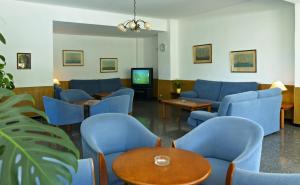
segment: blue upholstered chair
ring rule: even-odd
[[[115,158],[124,152],[133,149],[141,147],[151,147],[160,146],[160,139],[143,126],[140,122],[131,116],[126,114],[114,113],[104,113],[106,114],[101,114],[90,117],[83,121],[81,128],[82,141],[83,155],[84,158],[91,157],[93,158],[95,166],[95,174],[99,174],[99,176],[96,175],[97,184],[103,185],[108,183],[109,185],[122,184],[122,183],[115,175],[112,170],[112,163]]]
[[[130,105],[129,103],[128,113],[132,113],[133,109],[133,104],[134,94],[134,90],[130,88],[124,88],[120,89],[111,93],[112,94],[106,97],[107,98],[108,98],[116,96],[125,95],[129,95],[130,97]]]
[[[84,159],[78,160],[78,169],[76,173],[75,173],[73,169],[72,173],[73,175],[72,178],[72,185],[95,185],[95,180],[94,167],[93,160],[90,158],[86,159]]]
[[[203,122],[209,119],[220,116],[236,116],[250,119],[255,121],[261,125],[264,130],[264,134],[267,135],[279,131],[280,121],[280,111],[282,100],[281,90],[278,88],[263,90],[255,91],[250,91],[242,93],[230,95],[225,96],[220,104],[218,112],[196,111],[192,111],[188,119],[188,124],[193,128],[197,126]]]
[[[212,172],[210,176],[203,184],[206,185],[224,185],[225,183],[228,166],[232,163],[237,167],[255,172],[259,172],[263,135],[263,131],[260,125],[259,125],[253,121],[247,119],[236,117],[227,116],[225,117],[221,117],[213,118],[203,123],[182,137],[174,141],[174,146],[177,148],[183,149],[195,152],[205,157],[210,163],[212,168]]]
[[[45,96],[43,96],[43,100],[45,112],[49,119],[49,124],[56,125],[54,126],[70,125],[78,123],[81,123],[84,119],[84,111],[82,106],[72,104],[56,99]]]
[[[260,173],[252,172],[247,170],[243,170],[238,168],[236,168],[233,173],[232,183],[228,183],[227,185],[300,185],[300,174],[293,174],[265,173]]]
[[[63,90],[60,94],[61,99],[68,102],[74,102],[78,101],[89,100],[94,99],[94,98],[84,91],[80,89],[70,89],[66,90]]]
[[[90,108],[90,116],[103,113],[121,113],[128,114],[128,107],[130,103],[130,96],[126,95],[121,95],[123,96],[118,96],[107,98],[94,105],[93,104]]]

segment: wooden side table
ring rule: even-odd
[[[283,129],[284,127],[285,116],[285,112],[286,110],[290,110],[290,109],[294,108],[294,104],[292,103],[282,103],[281,107],[280,116],[280,128]]]

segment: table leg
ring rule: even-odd
[[[210,106],[208,106],[207,109],[208,112],[211,112],[212,107]]]
[[[284,113],[284,109],[281,109],[280,114],[280,128],[283,129],[284,127],[285,116]]]

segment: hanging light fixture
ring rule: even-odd
[[[118,25],[118,29],[123,32],[126,32],[128,28],[129,29],[132,31],[139,32],[141,31],[141,24],[140,26],[141,22],[143,24],[145,29],[147,30],[151,30],[151,24],[140,19],[138,20],[136,20],[136,0],[134,0],[134,18]]]

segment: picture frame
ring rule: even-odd
[[[118,58],[100,58],[100,72],[102,73],[106,73],[117,72],[118,70]]]
[[[212,63],[212,44],[205,44],[203,45],[194,45],[193,48],[193,63],[196,64]]]
[[[236,73],[256,73],[257,71],[257,52],[254,48],[253,50],[249,50],[231,51],[230,54],[231,68],[231,72]]]
[[[17,69],[23,70],[24,69],[31,69],[31,53],[17,53]]]
[[[84,64],[84,51],[82,50],[63,50],[63,66],[83,66]]]

